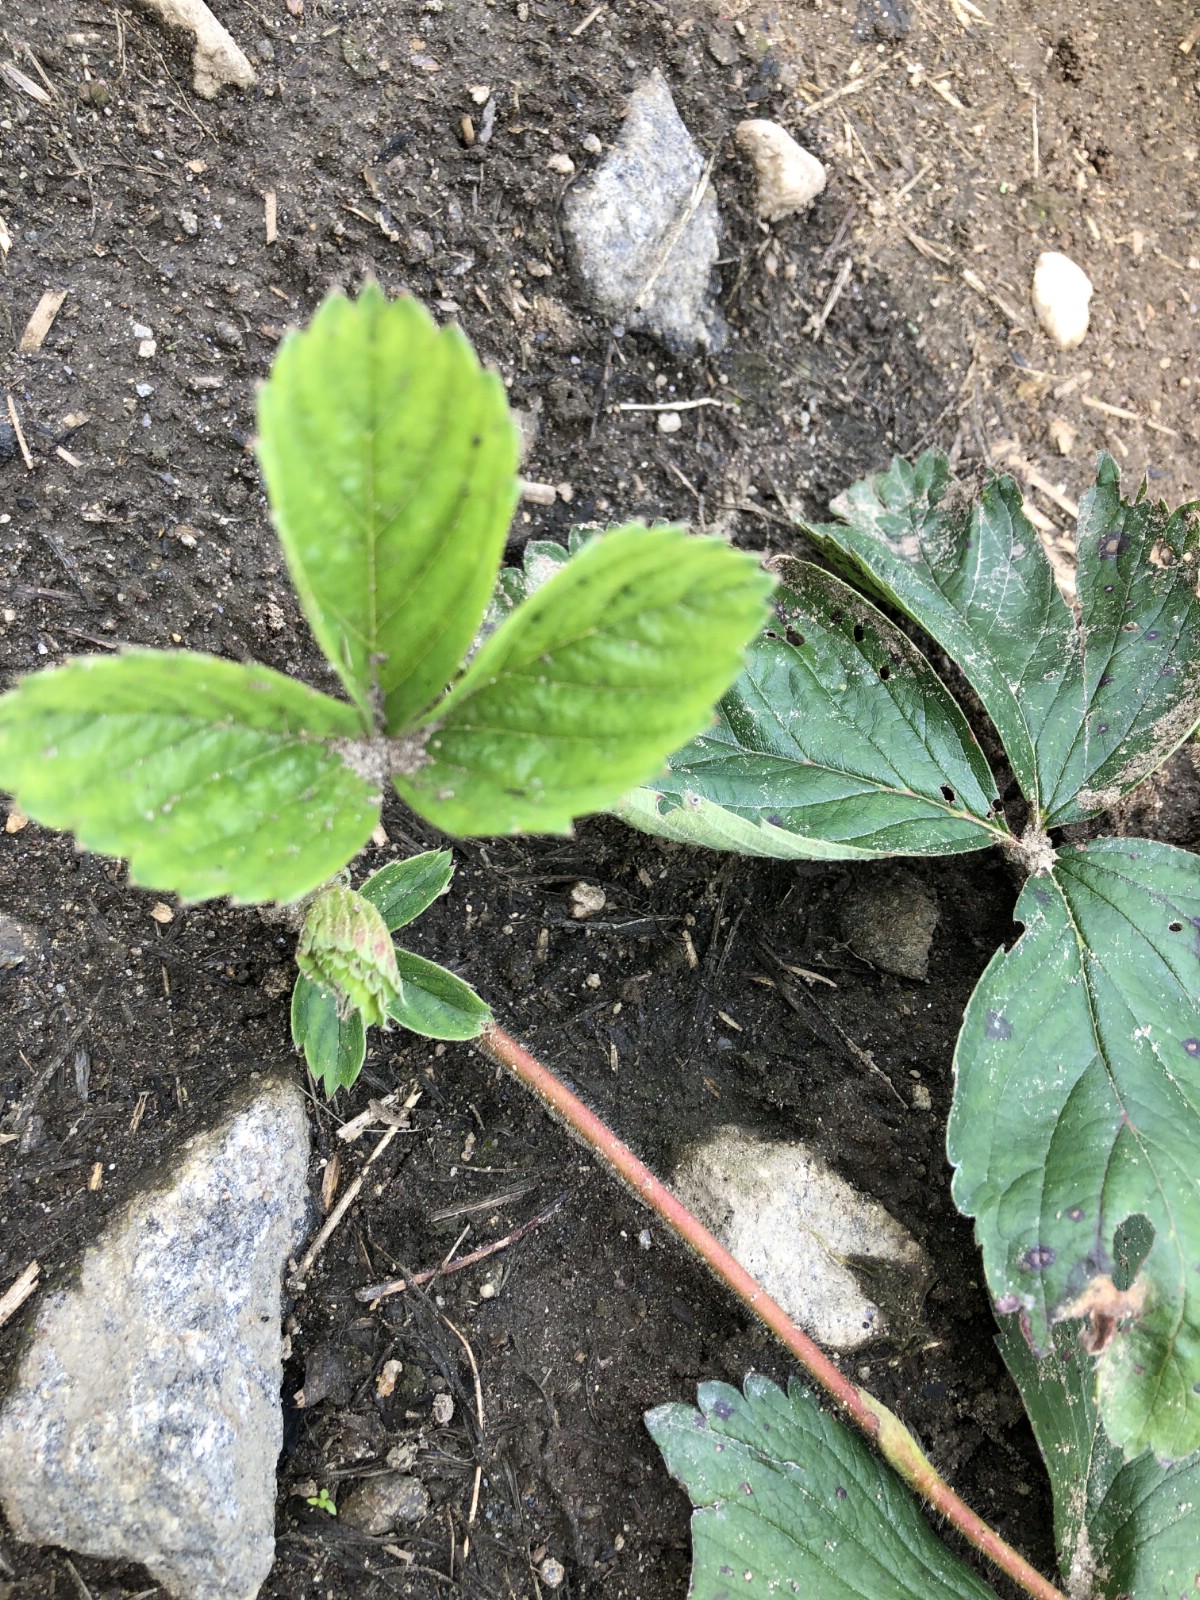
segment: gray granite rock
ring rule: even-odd
[[[711,184],[688,216],[705,162],[678,113],[665,80],[657,70],[634,91],[620,136],[611,153],[589,178],[575,185],[564,198],[564,232],[579,279],[599,310],[614,323],[653,334],[674,350],[686,352],[698,345],[720,348],[727,332],[715,299],[713,268],[718,256],[720,228],[716,198]]]
[[[429,1511],[429,1496],[423,1484],[414,1476],[393,1472],[386,1472],[359,1482],[343,1498],[338,1507],[338,1515],[341,1522],[370,1536],[379,1536],[390,1532],[399,1525],[408,1525],[422,1520]]]
[[[0,1413],[0,1496],[14,1533],[23,1540],[63,1545],[88,1555],[138,1561],[180,1600],[253,1600],[273,1561],[276,1462],[282,1442],[280,1297],[283,1266],[302,1238],[307,1212],[308,1131],[301,1089],[289,1082],[270,1079],[257,1087],[218,1127],[187,1142],[167,1183],[136,1196],[107,1226],[83,1259],[76,1281],[43,1299],[12,1389]]]

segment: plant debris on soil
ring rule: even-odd
[[[992,466],[1015,472],[1057,556],[1069,564],[1073,511],[1100,448],[1172,503],[1200,492],[1200,185],[1195,8],[1177,0],[1131,15],[1124,1],[915,0],[851,6],[457,0],[270,0],[213,7],[256,69],[255,88],[196,99],[189,40],[117,0],[35,0],[0,10],[0,661],[7,679],[68,655],[138,644],[198,647],[328,685],[274,542],[252,447],[255,392],[280,338],[337,285],[354,291],[369,275],[457,321],[503,377],[529,440],[525,475],[555,489],[521,504],[509,552],[587,521],[672,517],[761,551],[797,549],[792,523],[889,458],[938,444],[966,477]],[[681,1600],[688,1586],[688,1508],[640,1423],[649,1405],[692,1397],[698,1379],[786,1374],[781,1353],[526,1096],[473,1050],[375,1033],[360,1083],[329,1106],[312,1098],[319,1190],[331,1206],[377,1144],[381,1123],[346,1141],[337,1130],[386,1095],[410,1111],[287,1307],[286,1428],[271,1595],[537,1597],[562,1565],[562,1593]],[[660,1172],[688,1142],[726,1122],[803,1139],[904,1223],[932,1259],[932,1289],[912,1327],[852,1358],[854,1374],[909,1424],[958,1491],[1035,1563],[1053,1565],[1049,1499],[1034,1445],[996,1351],[971,1228],[953,1211],[944,1143],[953,1045],[965,1000],[992,952],[1013,933],[1005,865],[987,855],[906,865],[940,913],[924,983],[873,966],[845,945],[839,910],[866,867],[730,861],[589,820],[569,839],[456,842],[453,889],[411,930],[415,948],[455,969]],[[60,1281],[112,1211],[255,1072],[302,1069],[289,1044],[290,939],[249,909],[173,906],[10,810],[0,848],[0,975],[8,1013],[0,1077],[0,1292],[37,1260],[43,1285]],[[571,277],[558,226],[563,191],[613,142],[630,89],[657,66],[711,168],[722,216],[723,350],[681,357],[596,317]],[[770,227],[756,221],[753,174],[732,137],[745,117],[775,117],[828,166],[829,184],[810,211]],[[18,1545],[0,1525],[0,1597],[155,1595],[142,1571]],[[1095,283],[1090,332],[1078,350],[1059,352],[1039,329],[1028,295],[1034,260],[1046,248],[1068,253]],[[1114,824],[1198,848],[1200,792],[1188,750]],[[371,1536],[324,1509],[382,1471],[412,1474],[430,1497],[421,1521]],[[444,840],[393,803],[355,873]],[[446,1264],[421,1285],[379,1299],[363,1290]],[[668,437],[648,406],[698,400]],[[25,1313],[0,1329],[0,1361],[11,1367]],[[603,905],[580,917],[579,883],[603,890]]]

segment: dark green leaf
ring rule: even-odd
[[[943,854],[982,848],[1008,833],[993,811],[994,779],[964,717],[929,665],[904,634],[845,584],[809,564],[780,564],[786,587],[776,593],[776,619],[748,651],[746,668],[720,703],[716,724],[671,758],[668,772],[614,806],[615,814],[646,831],[738,853],[794,858],[839,858],[928,853]]]
[[[302,975],[298,975],[293,991],[291,1010],[291,1030],[294,1043],[303,1050],[309,1070],[329,1099],[340,1088],[353,1086],[365,1059],[365,1032],[360,1012],[351,1008],[345,1017],[339,1017],[335,996],[330,990],[312,983]]]
[[[563,832],[577,816],[601,809],[650,776],[666,756],[702,727],[740,667],[742,651],[763,620],[770,581],[752,558],[715,540],[690,538],[679,528],[629,526],[593,540],[520,606],[482,646],[462,680],[439,710],[427,747],[429,763],[414,776],[395,779],[401,798],[440,827],[456,833]]]
[[[379,796],[322,740],[354,737],[359,725],[355,710],[263,666],[243,665],[194,653],[136,650],[117,656],[79,658],[51,671],[28,677],[0,701],[0,781],[29,815],[50,826],[72,831],[86,849],[129,859],[132,881],[194,901],[224,894],[238,901],[292,900],[312,890],[341,868],[364,844],[377,820]]]
[[[402,997],[389,1008],[390,1018],[414,1032],[437,1039],[462,1040],[476,1037],[490,1017],[490,1010],[470,986],[445,968],[411,952],[398,948],[396,954],[403,987]]]
[[[1000,1313],[1021,1312],[1039,1349],[1046,1347],[1053,1322],[1087,1316],[1087,1336],[1096,1352],[1100,1411],[1109,1437],[1131,1455],[1150,1447],[1162,1459],[1180,1459],[1200,1445],[1200,857],[1152,841],[1111,838],[1061,850],[1051,874],[1029,880],[1015,910],[1026,929],[1013,949],[996,954],[969,1002],[956,1053],[957,1083],[948,1136],[958,1208],[975,1218],[990,1287]]]
[[[909,1492],[895,1474],[840,1422],[822,1412],[810,1395],[794,1384],[788,1394],[761,1377],[746,1379],[745,1394],[719,1382],[700,1385],[698,1412],[683,1404],[665,1405],[647,1414],[646,1423],[672,1474],[683,1484],[693,1503],[693,1569],[689,1600],[773,1600],[789,1595],[818,1600],[996,1600],[993,1592],[941,1544],[924,1520]]]
[[[393,931],[413,921],[444,892],[453,874],[453,859],[450,851],[429,851],[405,860],[388,864],[367,878],[358,891],[378,909],[389,931]]]
[[[1011,1318],[1005,1325],[999,1344],[1029,1414],[1052,1484],[1060,1567],[1070,1593],[1106,1600],[1154,1600],[1200,1588],[1200,1452],[1170,1466],[1160,1465],[1149,1451],[1130,1461],[1108,1441],[1095,1406],[1093,1361],[1080,1349],[1074,1330],[1061,1326],[1053,1332],[1051,1350],[1038,1361]]]
[[[415,299],[387,301],[376,285],[368,285],[354,303],[337,294],[326,301],[306,329],[284,341],[259,401],[260,457],[288,566],[315,636],[370,726],[377,689],[387,731],[399,732],[440,695],[465,654],[491,594],[516,496],[517,443],[502,384],[495,374],[484,372],[458,328],[438,329]]]
[[[916,620],[958,663],[991,716],[1040,827],[1066,823],[1111,806],[1166,758],[1200,720],[1200,608],[1194,591],[1200,529],[1193,505],[1169,515],[1163,506],[1120,500],[1118,470],[1109,456],[1100,457],[1097,486],[1081,502],[1077,541],[1080,624],[1077,628],[1055,585],[1038,535],[1021,510],[1021,495],[1010,478],[995,478],[976,502],[952,479],[944,456],[930,451],[911,466],[902,461],[848,491],[832,508],[845,521],[809,529],[826,553]]]

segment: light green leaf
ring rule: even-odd
[[[453,859],[450,851],[429,851],[401,861],[390,863],[367,878],[358,891],[378,909],[389,931],[394,931],[414,920],[445,891],[453,874]]]
[[[401,996],[389,1006],[389,1015],[392,1020],[421,1035],[444,1040],[463,1040],[476,1037],[491,1016],[490,1009],[468,984],[445,968],[399,947],[396,956],[403,987]]]
[[[832,508],[844,521],[807,530],[830,557],[916,620],[958,663],[992,718],[1039,827],[1067,823],[1111,806],[1165,759],[1200,721],[1200,607],[1194,591],[1200,527],[1193,505],[1169,515],[1163,506],[1121,501],[1118,470],[1109,456],[1100,457],[1097,487],[1082,498],[1077,537],[1078,591],[1082,614],[1078,628],[1057,591],[1037,533],[1021,510],[1021,495],[1011,478],[993,478],[977,501],[952,480],[945,456],[929,451],[912,466],[897,459],[888,470],[852,487]]]
[[[1051,1350],[1038,1361],[1010,1318],[998,1343],[1019,1389],[1051,1479],[1060,1567],[1070,1593],[1098,1600],[1158,1600],[1196,1590],[1200,1573],[1200,1453],[1169,1466],[1160,1465],[1149,1451],[1130,1461],[1108,1441],[1095,1406],[1092,1363],[1069,1328],[1061,1326],[1053,1332]]]
[[[994,778],[961,712],[917,648],[875,608],[840,581],[810,564],[779,563],[785,585],[775,596],[775,620],[748,651],[746,667],[719,705],[716,724],[670,758],[668,772],[612,809],[625,820],[648,831],[714,848],[782,858],[861,858],[900,854],[946,854],[982,848],[1007,836],[1007,827],[994,811]]]
[[[25,679],[0,700],[0,781],[29,815],[49,826],[71,831],[86,849],[129,859],[132,882],[198,900],[225,894],[240,902],[296,899],[321,884],[358,852],[378,819],[378,795],[322,740],[351,738],[359,731],[355,710],[267,668],[185,652],[135,650],[118,656],[85,657]]]
[[[340,1014],[358,1011],[365,1027],[384,1024],[390,1007],[402,999],[402,986],[391,936],[378,909],[369,899],[340,882],[325,887],[309,903],[296,951],[296,962],[303,976],[334,993]]]
[[[698,1412],[683,1404],[665,1405],[647,1414],[646,1423],[673,1476],[682,1483],[692,1501],[693,1569],[689,1600],[772,1600],[789,1595],[818,1600],[996,1600],[993,1592],[939,1542],[899,1478],[839,1421],[823,1413],[809,1394],[794,1384],[788,1394],[761,1377],[749,1376],[743,1393],[719,1382],[700,1385]]]
[[[1015,910],[1026,929],[1012,950],[997,952],[971,998],[956,1051],[956,1088],[949,1129],[955,1201],[974,1218],[997,1311],[1022,1313],[1036,1347],[1046,1348],[1052,1323],[1087,1316],[1087,1335],[1096,1353],[1100,1411],[1109,1437],[1131,1455],[1150,1447],[1161,1459],[1180,1459],[1200,1446],[1200,857],[1156,842],[1110,838],[1061,850],[1051,874],[1029,880]],[[1131,1287],[1117,1284],[1131,1224],[1152,1240]]]
[[[439,331],[419,303],[408,297],[389,302],[373,283],[353,302],[337,294],[326,300],[307,328],[284,341],[259,400],[259,454],[288,567],[318,642],[371,727],[377,690],[387,732],[398,733],[436,699],[459,666],[488,603],[517,495],[517,441],[500,378],[483,371],[465,337],[453,326]]]
[[[437,716],[425,750],[430,762],[413,776],[394,780],[402,799],[441,828],[462,834],[567,831],[573,818],[601,809],[650,776],[665,757],[703,726],[741,665],[741,653],[763,620],[770,581],[752,558],[713,539],[691,538],[678,528],[630,525],[590,542],[514,612],[484,644]]]
[[[339,1016],[336,997],[328,988],[314,984],[301,974],[297,978],[293,991],[291,1009],[291,1027],[293,1042],[303,1050],[309,1070],[330,1099],[339,1088],[351,1087],[358,1077],[365,1059],[365,1031],[361,1015],[356,1009],[349,1010],[345,1016]]]

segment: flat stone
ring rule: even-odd
[[[634,90],[617,144],[591,175],[568,191],[563,204],[564,232],[579,279],[597,308],[614,323],[653,334],[674,351],[687,352],[698,346],[721,347],[727,331],[716,303],[713,271],[719,252],[720,225],[715,194],[710,184],[693,210],[692,200],[706,163],[679,115],[666,82],[657,69]]]
[[[919,1333],[929,1263],[918,1242],[875,1200],[860,1193],[826,1165],[818,1153],[800,1142],[777,1141],[728,1125],[687,1151],[676,1167],[672,1185],[680,1200],[691,1209],[800,1327],[828,1348],[848,1353],[885,1334],[902,1345]],[[852,1268],[868,1271],[873,1293],[868,1297]]]
[[[397,1526],[419,1522],[429,1511],[429,1496],[423,1484],[414,1476],[393,1472],[387,1472],[359,1482],[344,1496],[338,1507],[339,1521],[367,1535],[378,1536],[390,1532]]]
[[[94,1556],[141,1562],[179,1600],[252,1600],[273,1564],[276,1461],[282,1444],[280,1300],[283,1265],[302,1239],[307,1215],[308,1128],[301,1089],[290,1081],[269,1080],[256,1087],[217,1127],[188,1141],[167,1179],[133,1197],[85,1254],[75,1282],[43,1299],[0,1419],[0,1498],[16,1537]]]
[[[867,868],[840,900],[839,919],[842,936],[858,956],[884,971],[920,982],[926,979],[932,939],[940,916],[937,901],[912,873],[901,867]]]

